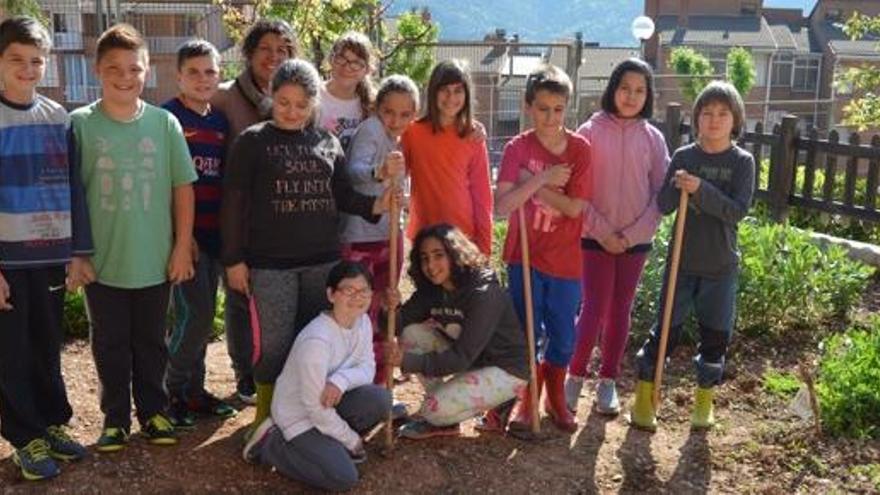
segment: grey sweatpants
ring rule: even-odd
[[[273,466],[283,475],[322,490],[333,491],[344,491],[352,489],[358,482],[359,474],[347,450],[341,442],[312,428],[296,436],[289,441],[285,440],[281,430],[276,426],[271,429],[266,438],[259,447],[258,459],[263,463]],[[368,384],[346,392],[336,408],[338,415],[360,434],[365,433],[388,416],[391,405],[391,394],[387,389],[373,384]]]
[[[254,380],[259,383],[274,383],[282,369],[298,332],[303,328],[323,310],[329,306],[325,289],[326,280],[330,270],[337,262],[323,264],[284,270],[260,269],[251,269],[252,298],[256,308],[255,320],[260,324],[251,330],[259,335],[254,340],[260,344],[255,348]]]

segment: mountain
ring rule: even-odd
[[[504,28],[508,35],[519,34],[522,41],[531,42],[548,42],[565,37],[573,38],[576,31],[583,32],[585,41],[596,41],[609,46],[634,46],[636,43],[630,32],[630,25],[633,19],[642,14],[644,0],[413,0],[396,0],[393,4],[393,14],[416,8],[428,7],[433,19],[440,25],[440,38],[446,40],[471,40],[480,39],[497,28]]]
[[[548,42],[564,38],[573,38],[575,32],[583,32],[585,41],[599,42],[602,46],[633,46],[637,44],[630,32],[630,26],[633,19],[643,13],[644,0],[395,0],[392,5],[392,13],[398,13],[427,6],[440,27],[440,38],[446,40],[478,40],[499,28],[505,29],[508,35],[519,34],[522,41],[531,42]],[[801,8],[808,14],[817,0],[765,0],[764,5],[768,7]]]

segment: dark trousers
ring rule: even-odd
[[[4,270],[3,275],[11,289],[12,311],[0,311],[0,434],[16,448],[21,448],[33,440],[44,436],[47,426],[66,424],[73,414],[68,401],[60,364],[60,349],[63,339],[62,321],[65,273],[64,267]]]
[[[225,327],[228,353],[230,357],[235,374],[238,392],[253,393],[254,380],[253,361],[253,335],[250,322],[249,302],[246,296],[239,292],[231,289],[225,284],[225,303],[224,307],[225,315]]]
[[[346,491],[351,489],[357,484],[359,477],[358,472],[346,448],[338,440],[323,434],[314,427],[287,441],[279,428],[273,426],[261,448],[260,457],[261,462],[272,466],[285,476],[305,483],[312,487],[328,491]],[[363,434],[388,416],[391,405],[391,395],[389,391],[379,386],[370,384],[346,392],[336,407],[337,412],[356,432]]]
[[[104,428],[115,427],[130,430],[131,403],[132,391],[136,408],[137,418],[142,425],[154,415],[165,411],[168,400],[163,380],[167,359],[167,350],[165,340],[165,326],[170,289],[167,283],[140,289],[124,289],[93,283],[86,288],[88,313],[91,324],[91,340],[94,359],[101,387],[100,394],[101,409],[105,416]]]
[[[174,316],[168,339],[169,360],[165,376],[165,384],[170,395],[183,399],[198,396],[204,391],[205,381],[205,361],[206,348],[212,334],[217,295],[218,283],[222,268],[218,259],[202,251],[195,266],[195,275],[193,279],[172,288],[172,312]]]

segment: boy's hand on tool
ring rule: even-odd
[[[701,184],[701,178],[691,174],[684,170],[677,170],[673,179],[675,187],[684,190],[690,194],[694,194],[699,188]]]

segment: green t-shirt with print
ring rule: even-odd
[[[173,188],[196,181],[197,177],[180,124],[169,112],[145,103],[137,116],[129,122],[114,121],[102,111],[99,101],[71,112],[71,119],[85,187],[95,249],[92,261],[100,283],[117,288],[144,288],[166,282],[166,269],[173,243]]]

